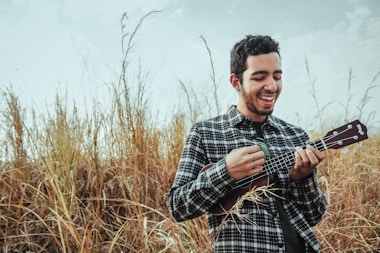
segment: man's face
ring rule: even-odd
[[[282,74],[280,57],[277,53],[273,52],[272,53],[257,55],[251,55],[247,57],[247,68],[243,73],[243,81],[236,87],[232,82],[233,78],[231,78],[231,82],[235,88],[239,91],[240,98],[239,99],[238,110],[244,115],[250,118],[254,121],[264,121],[268,115],[269,115],[273,112],[275,103],[280,94],[282,87],[282,83],[281,78]]]

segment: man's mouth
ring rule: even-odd
[[[258,98],[267,102],[271,102],[275,99],[275,95],[259,95]]]

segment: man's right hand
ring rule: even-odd
[[[259,145],[252,145],[254,146],[244,147],[232,150],[226,157],[225,161],[227,169],[231,177],[235,179],[235,180],[239,180],[253,175],[261,173],[263,170],[263,165],[265,161],[265,155],[263,151],[261,151]]]

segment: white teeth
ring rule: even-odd
[[[273,101],[274,99],[274,97],[264,96],[259,96],[259,98],[267,101]]]

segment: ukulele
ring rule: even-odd
[[[289,152],[282,155],[268,158],[263,165],[263,173],[253,175],[240,180],[236,181],[236,187],[228,194],[219,200],[220,201],[211,207],[210,212],[216,214],[222,214],[231,209],[239,198],[240,197],[255,187],[265,186],[269,186],[269,176],[278,172],[282,168],[287,168],[292,167],[295,163],[295,157],[294,152]],[[362,124],[358,119],[328,132],[325,136],[314,141],[308,144],[315,147],[317,150],[322,151],[329,149],[337,149],[359,142],[368,138],[366,126]],[[201,172],[205,171],[214,165],[210,164],[202,168]]]

